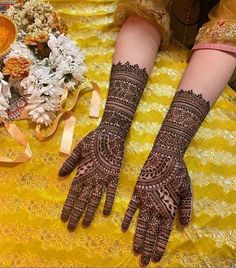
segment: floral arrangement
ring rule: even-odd
[[[6,10],[6,16],[10,17],[15,23],[18,29],[16,41],[11,46],[8,52],[1,58],[0,67],[0,118],[6,120],[10,120],[8,112],[10,104],[11,97],[14,91],[21,96],[26,96],[28,115],[34,123],[48,126],[52,123],[60,109],[61,98],[66,91],[70,92],[83,82],[86,69],[84,62],[84,56],[82,52],[70,38],[66,35],[67,31],[67,27],[60,16],[50,4],[39,0],[29,0],[27,1],[19,1]]]

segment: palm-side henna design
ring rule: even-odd
[[[138,104],[147,82],[148,76],[145,69],[140,69],[138,65],[132,65],[128,62],[124,64],[119,63],[112,66],[109,93],[106,104],[105,109],[100,125],[79,142],[69,157],[65,162],[59,172],[60,177],[69,174],[78,165],[77,173],[70,189],[62,211],[61,218],[64,221],[68,221],[68,229],[73,231],[84,212],[83,225],[88,227],[93,219],[103,193],[106,192],[106,199],[103,211],[104,215],[110,215],[114,200],[124,153],[124,143],[135,113]]]
[[[169,237],[176,212],[179,210],[180,214],[179,220],[181,224],[185,226],[189,224],[191,216],[192,198],[191,182],[183,158],[185,152],[192,139],[209,111],[210,107],[209,103],[201,95],[197,95],[190,91],[186,91],[180,90],[175,96],[156,139],[153,148],[142,169],[135,187],[134,193],[127,210],[122,224],[122,228],[125,232],[128,229],[135,212],[139,207],[139,214],[134,239],[134,252],[141,255],[141,265],[147,265],[151,259],[155,262],[159,262],[164,253]]]

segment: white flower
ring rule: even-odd
[[[70,81],[66,82],[65,81],[65,85],[68,90],[68,91],[72,90],[76,87],[77,83],[77,82],[73,77]]]
[[[84,80],[84,76],[83,76],[86,71],[86,67],[83,62],[84,58],[83,52],[76,46],[75,42],[70,39],[62,34],[57,37],[52,34],[50,34],[49,38],[48,45],[51,50],[49,57],[49,61],[51,68],[55,68],[57,73],[58,71],[63,77],[68,79],[68,74],[71,75],[70,81],[71,80],[73,79],[73,83],[69,84],[69,90],[74,89],[76,85]],[[69,81],[65,81],[67,84]]]
[[[0,118],[7,118],[8,116],[6,112],[9,107],[9,100],[11,96],[10,88],[8,82],[5,81],[2,73],[0,71]]]
[[[32,95],[31,95],[28,100],[29,106],[30,111],[29,114],[34,122],[41,124],[50,125],[55,117],[56,115],[55,110],[56,112],[59,108],[60,104],[60,99],[58,99],[50,100],[50,98],[46,98],[42,96]]]
[[[22,80],[21,85],[25,90],[25,94],[29,95],[28,100],[29,115],[33,121],[39,124],[43,124],[47,125],[51,124],[57,113],[60,107],[60,99],[64,92],[63,84],[61,81],[62,76],[58,73],[52,72],[48,66],[42,66],[42,64],[47,65],[47,59],[37,64],[32,65],[30,69],[29,76]]]
[[[34,75],[30,74],[29,75],[29,76],[25,78],[21,81],[21,86],[24,90],[25,94],[32,94],[33,91],[34,93],[35,88],[38,86],[38,82],[39,83],[37,79]]]
[[[25,94],[29,95],[28,99],[29,115],[35,123],[48,125],[52,122],[60,108],[60,101],[64,91],[64,87],[66,86],[68,90],[72,90],[77,86],[78,82],[82,82],[84,79],[84,75],[86,68],[83,62],[84,57],[82,51],[76,46],[75,42],[70,40],[67,36],[61,35],[57,37],[50,33],[48,44],[51,50],[49,57],[39,62],[35,62],[31,65],[28,77],[22,80],[21,85]]]
[[[34,61],[36,60],[35,55],[34,57],[33,53],[26,45],[19,41],[16,42],[11,45],[11,50],[8,54],[5,59],[6,60],[13,57],[23,57],[33,62]]]

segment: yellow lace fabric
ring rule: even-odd
[[[155,63],[155,67],[147,87],[144,92],[127,140],[123,169],[112,215],[107,218],[102,216],[103,201],[100,205],[95,220],[90,228],[85,229],[80,225],[76,232],[69,233],[65,225],[60,220],[60,213],[75,172],[65,180],[57,176],[58,170],[65,158],[58,153],[63,127],[62,123],[54,137],[44,142],[37,141],[34,137],[33,126],[25,121],[16,122],[29,140],[34,156],[29,162],[11,167],[6,165],[0,165],[0,267],[139,267],[138,260],[132,253],[132,246],[135,220],[127,233],[122,233],[120,226],[138,175],[151,148],[174,94],[181,76],[186,66],[188,51],[176,44],[171,44],[168,50],[159,53]],[[163,260],[158,264],[150,264],[150,267],[233,267],[236,263],[236,145],[236,94],[227,86],[205,121],[187,151],[185,157],[194,188],[194,211],[191,225],[183,230],[176,221]],[[81,47],[85,53],[88,67],[88,79],[98,82],[102,93],[102,110],[106,100],[111,60],[118,29],[113,25],[113,13],[117,3],[111,0],[107,1],[64,1],[58,0],[52,2],[69,24],[69,34]],[[83,96],[76,107],[76,124],[73,145],[98,124],[99,120],[88,117],[91,93]],[[16,145],[9,138],[3,127],[0,127],[1,154],[15,159],[22,149]]]

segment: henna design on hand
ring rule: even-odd
[[[147,82],[148,76],[145,69],[140,69],[138,65],[132,65],[128,62],[124,64],[119,63],[112,66],[109,93],[107,100],[103,117],[99,126],[79,142],[69,157],[65,162],[59,172],[60,177],[69,174],[78,165],[76,177],[73,181],[62,211],[61,218],[64,221],[68,221],[68,228],[71,232],[75,229],[82,215],[84,214],[83,223],[84,226],[89,226],[93,219],[103,193],[106,192],[106,199],[103,211],[104,215],[110,215],[116,192],[124,151],[124,143],[141,96]]]
[[[125,231],[129,228],[130,223],[137,209],[139,208],[139,213],[138,220],[134,237],[134,252],[141,255],[141,265],[147,265],[151,259],[155,262],[160,261],[164,253],[169,237],[176,212],[179,210],[180,214],[179,220],[181,224],[185,226],[189,224],[191,216],[192,200],[192,196],[191,183],[186,166],[183,160],[184,153],[188,146],[210,109],[209,102],[205,101],[201,95],[197,95],[190,91],[186,91],[180,90],[175,96],[157,137],[151,152],[146,161],[137,181],[133,195],[125,215],[121,228]]]

